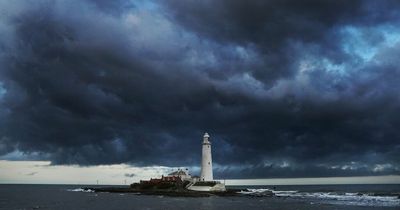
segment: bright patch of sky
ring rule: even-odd
[[[304,75],[310,73],[314,71],[323,71],[326,73],[334,74],[338,76],[343,76],[349,73],[345,70],[347,69],[345,64],[343,63],[340,64],[332,62],[332,61],[326,58],[319,58],[315,56],[308,55],[301,59],[298,66],[298,71],[300,75]]]
[[[393,46],[400,41],[400,29],[397,28],[391,25],[382,25],[377,27],[371,28],[360,28],[353,26],[347,26],[342,28],[340,32],[344,38],[343,44],[343,48],[346,53],[357,55],[365,61],[369,61],[381,50],[385,48]],[[378,43],[371,43],[371,36],[381,36],[382,40],[378,41]]]
[[[373,167],[373,171],[375,172],[379,172],[394,168],[397,170],[399,169],[398,167],[391,165],[393,164],[386,163],[384,164],[377,164]]]
[[[15,151],[5,154],[1,156],[0,157],[1,159],[12,160],[23,160],[27,158],[24,158],[24,153],[20,152],[22,151],[15,150]]]
[[[396,175],[390,175],[388,176],[374,176],[352,177],[337,177],[315,178],[295,178],[277,179],[279,178],[273,179],[247,179],[225,180],[226,185],[305,185],[303,184],[312,185],[338,184],[400,184],[400,176]]]
[[[0,160],[0,171],[7,171],[7,173],[0,173],[0,183],[19,183],[42,184],[96,184],[98,180],[99,184],[107,184],[120,185],[126,183],[128,184],[153,177],[161,177],[161,175],[170,173],[173,169],[168,167],[160,166],[136,167],[125,164],[104,165],[84,167],[73,165],[51,165],[50,161],[12,161]]]
[[[379,172],[388,171],[392,170],[397,171],[399,170],[399,167],[395,165],[389,163],[385,163],[369,164],[351,161],[351,162],[344,164],[338,164],[334,165],[326,164],[320,164],[317,166],[322,167],[323,167],[331,169],[352,170],[358,170],[363,169],[374,172]]]
[[[0,99],[4,98],[3,97],[7,92],[7,91],[4,87],[4,85],[1,81],[0,84]]]
[[[264,87],[263,83],[254,78],[251,74],[247,73],[242,73],[244,74],[236,74],[224,81],[214,81],[216,86],[221,89],[228,92],[230,91],[233,92],[242,92],[248,95],[251,95],[257,97],[262,97],[266,95],[268,93],[264,90],[263,85]]]
[[[123,140],[119,138],[114,139],[111,143],[113,146],[113,148],[117,151],[115,152],[121,153],[125,153],[126,151],[126,146],[124,144]]]
[[[160,7],[157,4],[151,1],[144,0],[140,0],[138,1],[133,1],[133,2],[135,5],[136,6],[141,10],[156,10]]]
[[[7,171],[7,173],[0,173],[0,183],[4,184],[9,183],[42,184],[98,184],[117,185],[129,184],[152,178],[158,178],[171,172],[177,169],[169,167],[161,166],[137,167],[126,164],[100,165],[96,166],[83,167],[76,165],[51,165],[50,161],[16,161],[0,160],[0,171]],[[227,185],[279,185],[324,184],[400,184],[400,176],[396,175],[390,175],[388,176],[375,176],[353,177],[338,177],[316,178],[295,178],[273,179],[231,179],[225,180]],[[199,171],[199,167],[190,167],[189,172]],[[289,167],[289,163],[284,162],[278,167]],[[378,166],[377,170],[383,167],[387,167],[386,165]]]
[[[34,160],[42,160],[47,158],[47,159],[49,158],[48,155],[41,153],[37,152],[25,153],[19,150],[14,150],[14,151],[7,153],[1,156],[0,155],[0,160],[10,160],[15,161]]]
[[[336,64],[331,62],[330,60],[326,59],[322,59],[322,60],[321,64],[325,67],[326,71],[342,75],[345,75],[346,73],[346,66],[343,64]]]

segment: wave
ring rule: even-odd
[[[330,192],[311,192],[287,191],[280,191],[268,189],[248,189],[245,191],[238,192],[247,195],[257,196],[261,196],[265,195],[270,196],[272,195],[278,197],[287,197],[299,199],[308,199],[316,202],[332,204],[350,205],[361,206],[376,206],[387,207],[400,206],[400,198],[396,195],[375,195],[372,193],[365,194],[361,193],[348,193]]]
[[[280,195],[291,195],[299,192],[297,191],[277,191],[269,189],[246,189],[245,191],[241,191],[238,193],[249,195],[267,194]]]
[[[75,189],[67,189],[67,191],[74,192],[94,192],[94,191],[90,189],[77,188]]]
[[[238,193],[246,195],[259,196],[270,196],[274,195],[272,191],[268,189],[248,189],[244,191],[243,190],[239,192]]]

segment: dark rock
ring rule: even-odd
[[[227,191],[221,192],[207,192],[193,191],[185,189],[137,189],[129,187],[122,187],[116,188],[118,187],[95,188],[92,188],[84,187],[86,188],[82,188],[86,191],[100,192],[119,193],[136,193],[142,195],[157,195],[177,197],[198,197],[221,196],[240,196],[241,194],[237,193],[241,190],[237,189],[228,189]]]

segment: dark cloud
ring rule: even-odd
[[[396,9],[400,5],[395,1],[384,1],[378,4],[374,1],[362,1],[330,0],[326,1],[312,0],[295,1],[291,0],[275,0],[269,1],[257,0],[243,1],[239,0],[207,1],[200,2],[191,0],[183,2],[178,0],[163,1],[170,12],[169,17],[176,21],[188,29],[198,34],[226,44],[252,45],[260,52],[262,65],[257,68],[245,69],[257,79],[269,86],[278,78],[291,76],[296,73],[296,61],[304,51],[304,47],[296,49],[296,43],[312,45],[319,53],[324,55],[335,63],[348,62],[349,57],[338,44],[341,38],[338,34],[338,28],[344,25],[369,26],[398,20],[399,16]]]
[[[131,178],[136,176],[136,174],[132,173],[128,174],[130,173],[127,173],[123,176]]]
[[[25,175],[29,176],[33,176],[37,174],[39,172],[32,172]]]
[[[113,15],[119,15],[130,9],[136,8],[134,2],[129,1],[125,0],[116,0],[112,1],[104,0],[89,0],[89,4],[90,3],[94,5],[102,11]]]
[[[378,5],[373,1],[200,1],[137,2],[133,4],[128,1],[88,1],[41,1],[33,6],[29,1],[0,4],[8,11],[1,13],[0,31],[3,35],[0,40],[0,153],[5,158],[17,155],[51,160],[53,164],[77,164],[84,165],[128,163],[140,166],[161,165],[174,167],[199,165],[201,136],[206,131],[212,135],[217,177],[240,178],[376,175],[399,174],[400,134],[398,130],[400,105],[397,91],[400,87],[398,61],[400,31],[396,29],[399,7],[395,1],[383,1]]]

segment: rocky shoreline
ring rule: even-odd
[[[147,189],[149,190],[136,189],[128,187],[104,187],[96,188],[90,187],[81,188],[85,191],[92,192],[97,192],[120,193],[132,193],[140,195],[156,195],[160,196],[183,197],[199,197],[222,196],[243,196],[247,195],[238,192],[246,192],[248,189],[228,189],[223,192],[206,192],[192,191],[184,189],[176,189],[172,190],[168,189],[164,190],[158,189]],[[266,194],[263,196],[273,196],[272,192]]]

